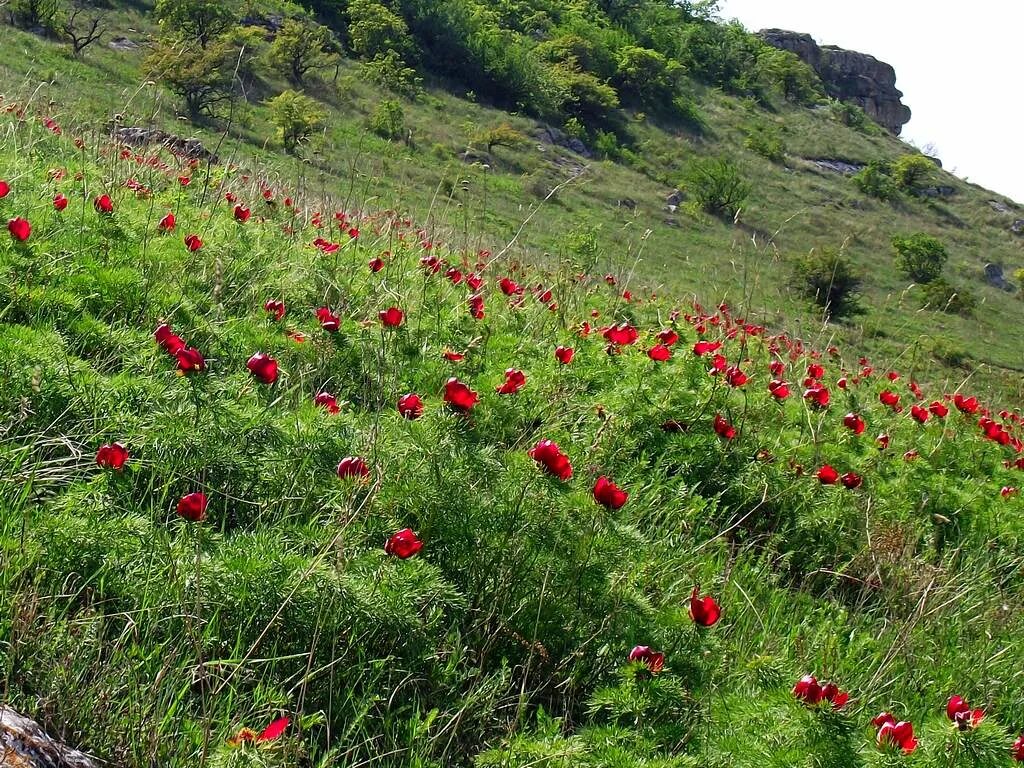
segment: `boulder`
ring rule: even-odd
[[[1011,209],[1004,203],[1000,201],[994,200],[989,200],[988,203],[993,210],[999,213],[1007,214],[1011,212]]]
[[[69,747],[46,734],[39,724],[7,707],[0,705],[0,768],[98,768],[98,762],[84,753]]]
[[[121,51],[131,51],[139,48],[139,44],[129,38],[122,36],[116,36],[108,42],[108,47],[114,50]]]
[[[895,87],[896,73],[892,66],[870,55],[833,46],[821,46],[808,34],[776,29],[766,29],[757,33],[768,45],[794,53],[817,73],[827,93],[832,97],[860,107],[874,120],[895,135],[900,133],[904,124],[910,120],[911,110],[901,101],[903,94]]]
[[[174,135],[161,130],[138,127],[121,126],[113,128],[112,135],[118,141],[129,146],[140,147],[155,144],[162,145],[174,154],[189,159],[201,160],[212,163],[218,163],[218,158],[206,149],[198,139],[189,139]]]
[[[674,189],[666,198],[666,206],[674,206],[678,207],[684,199],[683,193],[678,189]]]
[[[1024,235],[1024,219],[1016,219],[1010,226],[1010,231],[1017,235]]]
[[[820,168],[849,176],[855,175],[866,167],[864,163],[828,158],[809,159],[809,161]]]
[[[591,158],[592,154],[589,149],[580,139],[569,136],[563,131],[557,128],[547,125],[542,125],[533,131],[533,136],[543,144],[547,144],[561,146],[575,153],[587,158]]]
[[[1003,288],[1005,284],[1004,270],[1001,264],[993,263],[989,263],[985,265],[984,270],[986,281],[991,285],[998,288]]]

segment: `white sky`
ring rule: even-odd
[[[971,3],[935,0],[721,0],[719,13],[723,19],[737,19],[750,31],[773,27],[809,33],[821,44],[833,44],[870,54],[895,67],[898,86],[914,115],[900,135],[921,148],[932,143],[946,169],[1024,204],[1024,149],[1021,145],[1024,112],[1024,3],[1019,0],[976,0]]]

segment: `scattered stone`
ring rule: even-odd
[[[534,130],[533,136],[544,144],[550,144],[564,147],[575,153],[587,158],[592,157],[592,154],[583,142],[577,138],[568,136],[565,132],[552,126],[544,125]]]
[[[637,206],[636,201],[629,197],[617,200],[617,207],[625,208],[629,210],[635,210]]]
[[[98,768],[98,764],[94,759],[79,751],[66,746],[47,735],[39,724],[7,707],[0,705],[0,768]]]
[[[683,193],[679,189],[675,189],[666,197],[666,204],[670,206],[674,206],[678,207],[684,199]]]
[[[827,158],[808,158],[809,161],[820,168],[845,175],[851,176],[859,172],[865,168],[867,164],[851,161]]]
[[[1001,264],[991,263],[985,264],[984,271],[986,281],[991,285],[998,288],[1003,288],[1005,282],[1004,271]]]
[[[999,213],[1007,214],[1011,212],[1011,209],[1004,203],[1000,201],[993,200],[989,200],[988,203],[993,210]]]
[[[490,156],[483,152],[476,151],[470,149],[458,154],[459,159],[468,164],[479,163],[485,165],[490,165]]]
[[[122,36],[116,36],[108,42],[108,47],[115,50],[124,52],[127,51],[131,51],[139,48],[139,44],[129,38]]]
[[[677,212],[679,206],[674,204],[667,204],[664,209],[666,212],[673,213]]]
[[[918,196],[922,198],[945,198],[953,196],[957,193],[955,187],[944,185],[934,186],[924,188],[918,191]]]
[[[903,94],[895,87],[896,73],[892,66],[869,55],[832,46],[819,46],[810,35],[779,29],[766,29],[757,33],[768,45],[794,53],[814,70],[821,79],[827,93],[834,98],[860,107],[873,119],[895,135],[899,135],[903,125],[910,120],[911,110],[901,102]]]
[[[1024,235],[1024,219],[1017,219],[1011,224],[1010,229],[1011,232],[1017,235]]]
[[[162,130],[137,127],[118,127],[112,132],[115,139],[130,146],[137,147],[146,146],[154,144],[162,145],[175,154],[186,158],[200,160],[212,163],[218,163],[218,158],[206,149],[198,139],[188,139],[170,134]]]

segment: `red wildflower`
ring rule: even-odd
[[[844,426],[854,432],[855,435],[862,435],[866,428],[866,424],[863,418],[858,414],[850,412],[843,419]]]
[[[978,412],[979,406],[977,398],[972,396],[973,397],[965,398],[961,393],[955,394],[953,399],[955,407],[963,413],[972,415]]]
[[[25,219],[21,217],[16,217],[9,220],[7,226],[9,233],[14,240],[20,242],[24,242],[28,240],[31,234],[32,230],[30,223]]]
[[[390,537],[385,545],[385,552],[390,555],[396,556],[400,559],[406,559],[420,552],[423,546],[422,542],[410,528],[406,528],[397,532]]]
[[[418,419],[423,415],[424,409],[424,405],[420,395],[413,393],[408,393],[399,398],[397,406],[399,413],[405,418],[409,420],[414,420]]]
[[[505,381],[496,388],[497,393],[503,395],[514,394],[525,386],[526,380],[526,376],[521,370],[510,368],[505,371]]]
[[[404,322],[404,314],[402,310],[397,307],[392,306],[385,310],[379,312],[379,318],[382,324],[386,327],[398,327]]]
[[[810,363],[807,368],[807,376],[816,380],[820,380],[824,375],[824,369],[822,365],[817,363]]]
[[[101,445],[96,453],[95,460],[98,466],[106,469],[121,470],[129,457],[128,451],[124,445],[118,442]]]
[[[240,204],[235,204],[233,211],[233,216],[236,221],[240,223],[244,223],[248,221],[251,215],[251,211],[249,208],[245,207]]]
[[[67,207],[70,201],[63,193],[58,193],[53,199],[53,207],[57,212],[64,211]]]
[[[199,522],[204,519],[208,503],[207,498],[203,492],[193,492],[181,498],[177,505],[177,514],[187,520],[194,522]]]
[[[899,395],[887,389],[882,391],[879,396],[879,399],[881,403],[891,408],[895,408],[898,406],[900,399]]]
[[[792,690],[793,695],[799,700],[809,705],[817,705],[823,702],[828,702],[836,709],[844,708],[849,699],[849,694],[841,690],[833,683],[819,684],[814,675],[805,675],[796,684]]]
[[[840,389],[845,391],[848,387],[848,381],[847,377],[843,376],[837,380],[837,385]]]
[[[910,462],[915,460],[920,456],[917,450],[912,449],[905,452],[903,456],[904,461]]]
[[[610,343],[620,346],[627,346],[632,344],[637,340],[639,335],[636,328],[625,322],[617,326],[610,326],[602,330],[602,334]]]
[[[444,397],[444,402],[459,412],[467,412],[473,409],[479,398],[478,394],[465,384],[452,376],[445,384]]]
[[[94,207],[98,213],[105,214],[112,214],[114,207],[111,199],[107,193],[94,198]]]
[[[534,460],[545,467],[549,473],[564,481],[568,480],[572,477],[573,471],[568,458],[561,450],[557,444],[550,440],[545,439],[538,442],[528,453]]]
[[[339,463],[336,470],[338,477],[343,479],[352,478],[356,478],[360,479],[368,477],[369,473],[369,469],[365,462],[361,457],[350,456],[342,459]]]
[[[1024,762],[1024,735],[1020,735],[1013,743],[1011,749],[1011,755],[1016,762]]]
[[[474,294],[469,297],[468,302],[470,316],[476,320],[480,320],[484,318],[484,299],[482,294]]]
[[[788,384],[781,380],[776,379],[769,382],[768,389],[771,395],[778,400],[784,400],[790,396],[790,390]]]
[[[499,282],[499,286],[503,294],[507,296],[519,295],[523,293],[523,287],[508,277],[502,277]]]
[[[465,354],[457,352],[447,348],[445,348],[442,353],[442,356],[447,360],[453,362],[460,362],[465,359]]]
[[[645,665],[649,672],[654,675],[659,673],[664,669],[665,656],[663,652],[653,652],[649,646],[636,646],[631,651],[628,657],[628,662],[639,662]]]
[[[896,722],[889,713],[882,713],[889,717],[881,721],[876,739],[878,746],[891,746],[901,749],[904,754],[910,754],[916,749],[917,741],[914,736],[912,723],[905,721]]]
[[[731,386],[736,388],[744,386],[748,379],[747,375],[737,366],[730,366],[725,371],[727,383]]]
[[[262,732],[258,733],[248,728],[243,728],[234,736],[229,739],[227,743],[233,747],[238,747],[244,744],[262,742],[269,742],[277,740],[284,732],[290,722],[289,717],[282,717],[271,722]]]
[[[959,730],[963,731],[969,728],[976,728],[985,717],[985,712],[981,709],[972,709],[962,697],[958,695],[952,695],[948,701],[946,711],[948,719],[955,723]]]
[[[863,478],[852,470],[842,475],[841,480],[842,484],[847,488],[852,490],[861,486],[863,482]]]
[[[939,418],[945,418],[948,414],[949,410],[947,406],[940,401],[935,400],[928,406],[928,410],[935,416]]]
[[[666,346],[662,344],[658,344],[648,350],[647,354],[650,359],[655,361],[662,362],[669,360],[671,356],[671,350]]]
[[[180,337],[173,333],[169,325],[165,323],[158,326],[154,333],[154,337],[158,344],[169,354],[174,355],[185,346],[185,343]]]
[[[930,415],[929,411],[914,403],[911,408],[911,417],[920,424],[924,424],[928,419]]]
[[[676,344],[679,340],[679,335],[674,329],[663,329],[658,335],[658,339],[666,346],[670,347]]]
[[[202,241],[196,234],[189,234],[184,239],[184,243],[187,249],[191,252],[195,252],[201,249],[203,245]]]
[[[593,489],[593,495],[596,501],[607,508],[614,510],[618,510],[625,504],[628,499],[628,493],[622,490],[606,476],[603,475],[598,477]]]
[[[558,346],[555,350],[555,356],[561,365],[566,365],[570,364],[574,356],[574,349],[570,347]]]
[[[178,177],[179,184],[183,187],[187,187],[191,181],[190,177],[186,175],[183,175]]]
[[[802,397],[814,406],[821,408],[825,408],[829,405],[830,399],[830,393],[827,387],[819,384],[813,384],[806,389]]]
[[[838,481],[839,477],[838,473],[831,465],[825,464],[817,471],[817,476],[821,484],[826,485],[833,485]]]
[[[885,433],[881,433],[876,437],[876,442],[880,450],[884,450],[888,449],[890,442],[890,436]]]
[[[246,366],[255,378],[261,382],[269,385],[274,383],[278,377],[278,363],[271,356],[261,352],[253,355],[247,361]]]
[[[705,627],[710,627],[717,623],[721,615],[721,609],[712,596],[698,597],[699,591],[699,585],[694,587],[690,597],[689,610],[689,614],[691,618],[697,625]]]
[[[179,369],[183,373],[200,372],[206,369],[205,360],[199,351],[191,347],[183,346],[174,353]]]
[[[368,265],[371,271],[375,273],[380,271],[384,268],[384,263],[383,259],[379,257],[375,257],[369,261]]]
[[[774,358],[770,363],[769,368],[771,374],[775,377],[781,378],[783,376],[786,367],[784,362]]]
[[[325,409],[329,414],[334,415],[338,414],[341,409],[335,396],[325,391],[321,391],[314,396],[314,404]]]
[[[264,309],[276,323],[282,320],[286,313],[286,307],[282,300],[275,299],[268,299],[264,305]]]
[[[727,440],[733,440],[737,435],[737,429],[720,414],[716,414],[714,418],[713,425],[714,430],[718,436]]]
[[[1,179],[0,180],[0,199],[6,197],[10,192],[10,187],[9,183]]]
[[[1017,495],[1019,491],[1016,487],[1008,486],[1003,486],[1000,491],[1001,496],[1004,498],[1008,498],[1012,496]]]
[[[315,311],[316,316],[320,323],[322,328],[327,332],[334,333],[338,331],[340,327],[340,318],[332,313],[328,307],[324,306],[319,308]]]

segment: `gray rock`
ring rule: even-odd
[[[1000,201],[993,200],[989,200],[988,203],[993,210],[999,213],[1009,214],[1012,210],[1004,203]]]
[[[617,207],[625,208],[629,210],[635,210],[637,206],[636,201],[631,198],[622,198],[617,200]]]
[[[896,73],[892,66],[869,55],[832,46],[819,46],[810,35],[779,29],[766,29],[757,33],[767,44],[793,53],[810,66],[820,77],[827,93],[834,98],[860,107],[873,119],[895,135],[899,134],[903,125],[910,120],[911,110],[901,102],[903,94],[895,87]]]
[[[4,706],[0,706],[0,768],[98,768],[98,763],[86,754],[65,745],[47,735],[38,723]]]
[[[866,164],[858,162],[827,158],[811,158],[809,161],[820,168],[850,176],[854,175],[865,168]]]
[[[1024,219],[1017,219],[1011,224],[1010,229],[1011,232],[1018,235],[1024,235]]]
[[[187,158],[217,163],[219,159],[206,149],[198,139],[188,139],[170,134],[162,130],[126,126],[113,128],[112,135],[118,141],[129,146],[138,147],[156,144],[164,146],[174,154]]]
[[[583,142],[577,138],[568,136],[565,132],[552,126],[544,125],[534,130],[533,135],[543,144],[547,144],[561,146],[588,159],[593,155]]]
[[[129,38],[122,36],[116,36],[108,42],[108,47],[118,51],[131,51],[139,48],[139,44]]]
[[[939,185],[924,188],[918,191],[918,196],[922,198],[945,198],[950,197],[956,194],[956,190],[953,186]]]
[[[684,199],[683,193],[679,189],[675,189],[666,197],[666,204],[670,206],[679,206]]]

